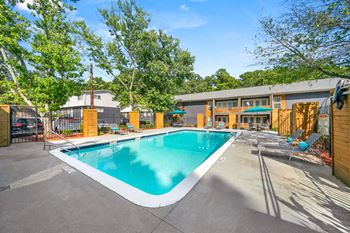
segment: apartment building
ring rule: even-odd
[[[119,106],[119,102],[113,100],[114,96],[110,91],[106,90],[94,90],[94,107],[98,113],[98,119],[103,121],[106,123],[120,123],[121,118],[121,114]],[[87,90],[82,92],[81,96],[74,96],[70,97],[66,104],[62,107],[62,111],[65,113],[65,117],[71,117],[81,119],[83,110],[90,107],[90,91]]]
[[[178,107],[188,113],[183,116],[185,122],[191,124],[196,124],[196,117],[199,112],[205,114],[205,124],[209,121],[216,123],[222,121],[228,124],[230,115],[235,117],[234,122],[237,122],[239,128],[247,128],[249,123],[261,124],[262,123],[271,124],[273,111],[254,113],[247,113],[243,110],[258,106],[270,108],[274,110],[279,109],[290,109],[294,103],[305,102],[318,102],[320,106],[325,106],[330,96],[330,90],[334,88],[339,79],[333,78],[331,79],[324,79],[308,81],[296,82],[288,84],[284,84],[234,89],[218,91],[182,95],[174,96]]]

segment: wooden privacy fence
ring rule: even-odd
[[[293,104],[292,109],[292,132],[294,132],[297,130],[303,129],[304,131],[303,136],[302,134],[302,139],[306,139],[311,133],[315,132],[317,128],[318,110],[319,103],[317,102],[308,102],[306,103],[299,103]]]
[[[0,146],[9,146],[10,144],[10,106],[8,105],[0,105]]]
[[[345,183],[350,186],[350,95],[348,95],[345,102],[344,106],[340,111],[332,104],[332,138],[331,136],[332,144],[333,170],[334,175]]]
[[[278,127],[277,126],[279,135],[283,135],[284,136],[293,134],[296,130],[303,129],[304,131],[303,136],[302,134],[302,139],[306,139],[311,133],[315,132],[317,127],[318,111],[318,102],[309,102],[305,103],[297,103],[292,105],[292,109],[279,109],[277,115],[273,112],[272,115],[272,120],[275,121],[277,116]]]
[[[282,136],[291,135],[291,131],[292,111],[291,109],[279,109],[278,112],[278,131],[279,135],[284,135]]]

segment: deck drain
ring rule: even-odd
[[[73,168],[68,166],[65,166],[61,168],[68,173],[68,174],[76,172],[77,171]]]

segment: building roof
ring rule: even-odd
[[[94,93],[109,93],[113,95],[114,95],[113,92],[112,92],[108,90],[94,90]],[[83,90],[82,93],[87,94],[91,93],[90,92],[90,90]]]
[[[178,102],[185,102],[205,100],[220,99],[225,99],[243,97],[257,97],[269,95],[274,94],[284,94],[307,93],[314,92],[329,91],[335,87],[340,78],[332,78],[330,79],[324,79],[304,81],[287,84],[283,84],[264,86],[253,87],[233,89],[217,91],[180,95],[175,96],[175,100]]]

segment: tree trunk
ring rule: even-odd
[[[45,113],[42,113],[41,116],[43,120],[44,128],[44,134],[45,134],[50,131],[52,130],[51,111],[50,113],[48,105],[49,104],[45,104]]]

